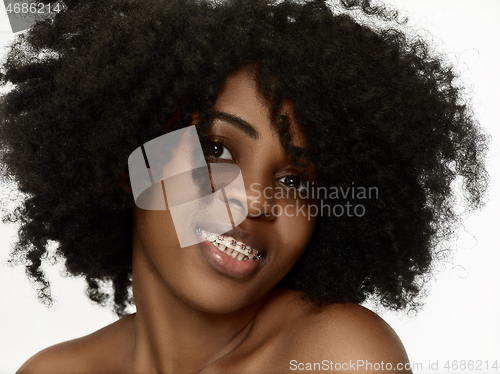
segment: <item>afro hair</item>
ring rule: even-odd
[[[272,117],[286,149],[291,150],[287,122],[277,111],[284,99],[294,102],[294,115],[307,141],[306,157],[316,166],[318,185],[328,188],[376,188],[377,196],[360,200],[356,194],[339,195],[333,203],[343,206],[363,204],[363,214],[324,214],[318,217],[314,235],[301,258],[278,286],[299,290],[316,305],[347,301],[358,303],[373,295],[387,308],[400,309],[415,306],[426,274],[431,270],[435,251],[459,218],[453,207],[455,195],[451,182],[460,181],[471,210],[481,206],[487,180],[483,161],[487,140],[465,101],[453,70],[444,60],[432,55],[423,40],[409,37],[393,26],[398,14],[364,0],[341,0],[334,7],[323,1],[236,0],[219,2],[199,0],[67,0],[68,9],[53,18],[41,21],[16,39],[3,66],[0,84],[14,87],[0,99],[0,152],[4,178],[15,180],[25,199],[4,219],[20,222],[19,238],[11,257],[23,259],[29,277],[36,282],[40,299],[51,301],[50,285],[40,267],[51,243],[57,243],[56,252],[71,275],[86,277],[88,297],[103,304],[113,295],[116,314],[123,315],[130,300],[132,260],[132,198],[117,183],[127,171],[128,154],[144,143],[164,133],[167,119],[174,118],[170,131],[187,126],[196,110],[207,124],[219,91],[228,75],[245,66],[252,66],[260,91],[272,105]],[[353,10],[377,20],[380,27],[362,25]],[[107,292],[102,282],[112,282],[113,292]]]

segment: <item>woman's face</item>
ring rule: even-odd
[[[228,77],[213,108],[216,118],[208,133],[211,142],[205,151],[208,163],[230,163],[239,166],[244,182],[249,215],[237,227],[223,235],[227,243],[234,239],[238,249],[246,245],[246,250],[227,255],[228,249],[206,240],[198,244],[181,249],[170,211],[154,211],[135,208],[134,217],[134,247],[139,246],[150,260],[149,273],[154,272],[155,286],[200,310],[215,313],[229,313],[262,300],[289,271],[306,248],[315,227],[315,217],[308,217],[308,206],[313,202],[293,195],[293,187],[303,192],[307,181],[302,176],[305,172],[304,168],[294,164],[284,152],[277,134],[269,118],[269,105],[258,92],[254,81],[248,71],[242,70]],[[293,118],[291,105],[285,102],[280,113],[290,116],[294,146],[300,147],[306,145]],[[237,257],[240,252],[248,253],[248,246],[263,256],[259,260]],[[211,232],[209,225],[198,229],[203,239]],[[138,265],[134,261],[134,282]],[[228,200],[237,200],[238,196],[227,196]]]

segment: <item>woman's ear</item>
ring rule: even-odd
[[[200,123],[201,123],[201,117],[199,111],[198,111],[191,113],[192,122],[191,120],[191,125],[196,125]]]
[[[127,173],[125,173],[121,175],[121,176],[118,183],[121,189],[126,192],[126,193],[131,195],[132,193],[132,189],[129,174]]]

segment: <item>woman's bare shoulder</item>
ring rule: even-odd
[[[79,370],[86,371],[85,365],[87,353],[86,345],[80,338],[51,346],[37,353],[29,359],[21,366],[17,372],[17,374],[42,374],[70,372],[76,372]]]
[[[307,370],[308,368],[299,364],[316,363],[323,365],[320,370],[325,370],[327,365],[333,371],[376,373],[386,372],[380,365],[384,364],[384,368],[392,372],[405,372],[405,364],[409,362],[405,349],[399,338],[392,328],[379,316],[366,308],[354,303],[340,303],[319,307],[301,298],[299,294],[294,291],[282,293],[279,303],[288,316],[288,327],[284,334],[284,339],[287,343],[290,361],[290,368]]]
[[[127,316],[120,320],[86,336],[51,346],[39,352],[26,361],[18,370],[16,374],[56,374],[87,373],[106,372],[112,373],[117,364],[120,364],[121,356],[119,352],[123,350],[117,348],[123,348],[118,342],[122,342],[126,341],[124,334],[126,334]]]

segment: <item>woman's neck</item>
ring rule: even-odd
[[[176,295],[167,285],[152,262],[142,245],[134,245],[133,272],[133,286],[134,298],[137,309],[132,330],[134,344],[132,351],[133,368],[138,372],[198,372],[223,358],[232,352],[243,343],[252,330],[253,322],[264,300],[232,313],[216,314],[200,310],[190,304],[188,300],[183,300],[183,295]]]

